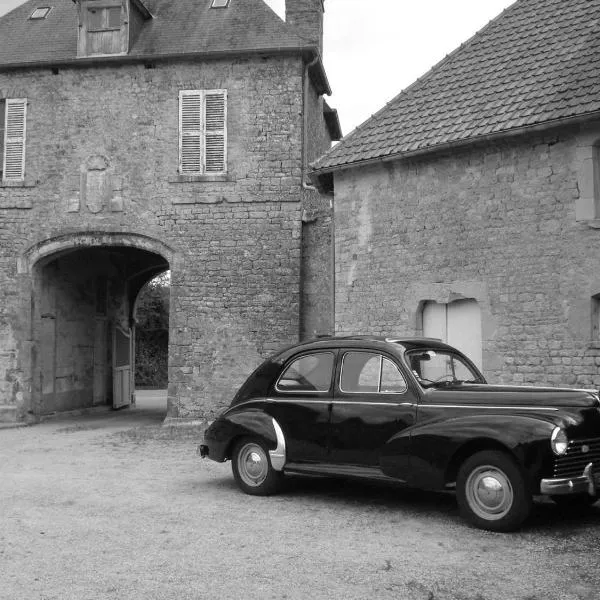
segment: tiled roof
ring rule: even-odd
[[[355,130],[313,165],[317,173],[331,171],[351,164],[412,154],[468,142],[478,137],[506,133],[530,126],[537,126],[600,111],[600,0],[518,0],[482,30],[395,98],[376,114]]]
[[[150,11],[154,18],[146,22],[129,53],[130,57],[156,59],[166,56],[192,54],[244,53],[264,50],[277,51],[311,49],[311,44],[297,35],[291,26],[282,21],[262,0],[231,0],[227,9],[210,9],[211,0],[142,0],[143,5]],[[76,62],[78,24],[77,7],[73,0],[30,0],[0,18],[0,67]],[[28,20],[35,7],[53,5],[52,10],[46,19]]]

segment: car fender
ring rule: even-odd
[[[549,442],[552,431],[556,425],[551,419],[543,415],[495,414],[487,414],[461,416],[415,425],[390,440],[387,445],[386,453],[393,453],[393,447],[406,447],[406,436],[410,436],[410,459],[411,485],[432,489],[443,489],[445,485],[454,481],[459,467],[466,458],[479,450],[488,449],[496,449],[510,453],[533,484],[552,466],[552,453]]]
[[[257,408],[230,409],[215,421],[207,433],[212,435],[220,448],[221,459],[225,460],[231,457],[232,450],[237,440],[243,437],[257,437],[264,441],[267,445],[273,468],[278,471],[283,470],[286,458],[285,439],[280,425],[272,416]]]

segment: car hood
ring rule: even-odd
[[[471,384],[465,383],[433,388],[427,391],[428,400],[432,402],[454,402],[462,404],[480,404],[517,406],[576,407],[583,408],[600,406],[597,392],[593,390],[545,387],[496,385],[484,384]]]

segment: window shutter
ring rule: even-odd
[[[25,153],[26,119],[26,99],[6,99],[6,106],[5,137],[4,154],[3,179],[7,181],[22,181],[24,177]]]
[[[5,130],[6,112],[6,100],[0,98],[0,179],[3,179],[4,157]]]
[[[224,173],[226,170],[226,123],[227,101],[226,90],[212,90],[205,92],[205,145],[204,164],[206,173]]]
[[[202,151],[201,153],[203,128],[202,117],[202,92],[198,91],[180,91],[180,98],[179,132],[180,144],[180,160],[179,171],[182,173],[200,173],[202,170]]]

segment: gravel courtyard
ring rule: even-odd
[[[581,515],[566,515],[549,502],[538,502],[529,526],[517,534],[495,534],[472,529],[460,520],[453,495],[421,493],[338,481],[299,478],[290,480],[285,494],[261,499],[241,494],[234,485],[229,464],[219,465],[196,457],[197,433],[160,427],[165,412],[158,394],[142,394],[135,409],[57,419],[32,427],[0,430],[0,598],[8,600],[294,599],[495,600],[596,600],[600,599],[600,504]]]

